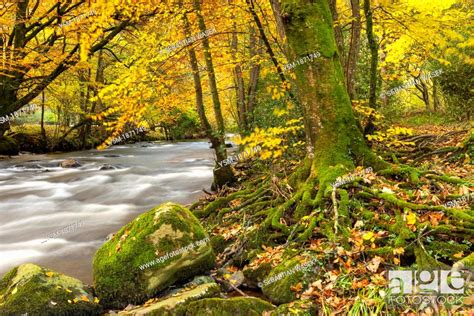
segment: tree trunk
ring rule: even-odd
[[[256,100],[256,96],[260,71],[260,65],[252,60],[251,63],[248,89],[247,98],[247,104],[246,121],[249,126],[251,121],[253,123],[253,111],[255,106]],[[261,54],[256,47],[258,38],[255,33],[255,29],[251,26],[250,28],[249,43],[249,47],[250,59],[253,60],[254,57]]]
[[[206,116],[203,97],[202,85],[200,77],[199,65],[194,48],[191,46],[189,49],[189,57],[192,70],[194,84],[195,88],[196,104],[197,110],[201,123],[201,125],[205,131],[206,135],[211,142],[216,154],[216,167],[214,170],[214,181],[212,187],[215,189],[221,187],[226,184],[233,183],[235,179],[233,172],[229,164],[220,168],[217,168],[219,162],[223,161],[227,158],[227,154],[225,146],[225,140],[222,133],[214,132]],[[184,29],[186,37],[190,37],[191,33],[189,22],[186,15],[183,16],[184,25]]]
[[[347,88],[349,95],[352,100],[356,98],[355,86],[356,78],[357,63],[358,59],[360,44],[361,23],[360,14],[360,5],[359,0],[351,0],[351,4],[353,19],[352,25],[351,40],[349,49],[348,58],[345,70]]]
[[[370,0],[364,0],[364,11],[366,19],[366,29],[369,47],[371,53],[370,76],[369,104],[372,109],[376,109],[377,95],[376,97],[377,85],[377,76],[378,54],[378,45],[374,36],[373,29],[373,24],[372,11],[371,7]],[[375,130],[375,126],[373,122],[374,118],[371,114],[368,119],[368,122],[364,130],[364,135],[372,134]]]
[[[338,50],[341,63],[343,65],[344,69],[346,68],[345,59],[344,39],[342,30],[341,26],[338,24],[334,26],[334,28],[335,38]],[[329,0],[329,3],[332,15],[333,21],[338,21],[339,17],[338,16],[336,1],[337,0]]]
[[[45,150],[47,149],[47,137],[46,132],[44,127],[44,123],[45,105],[45,93],[43,90],[42,94],[41,113],[41,131],[42,141],[42,145]]]
[[[430,112],[431,110],[429,95],[429,92],[427,84],[424,82],[422,80],[420,84],[422,89],[423,100],[425,104],[425,106],[426,112]]]
[[[438,93],[438,83],[435,77],[432,79],[433,87],[433,110],[434,112],[438,112],[440,107],[440,101]]]
[[[87,76],[81,71],[79,77],[80,84],[84,86],[85,92],[81,88],[81,94],[80,92],[81,100],[81,107],[82,113],[80,116],[80,121],[85,121],[85,116],[88,110],[89,99],[90,95],[91,83],[91,73],[90,69],[87,69]],[[81,149],[85,149],[87,136],[86,133],[86,125],[82,125],[80,129],[79,134],[79,138],[81,142]],[[67,124],[68,129],[70,124]]]
[[[235,22],[235,18],[236,17],[232,16],[233,24],[233,29],[231,45],[232,49],[232,57],[236,63],[234,67],[234,81],[236,92],[237,113],[239,130],[241,135],[245,135],[248,129],[247,120],[246,122],[247,113],[244,82],[242,70],[240,63],[241,62],[237,60],[238,56],[238,45],[237,26]]]
[[[339,57],[333,29],[330,8],[327,0],[305,1],[301,4],[290,0],[281,0],[281,8],[284,13],[284,26],[289,48],[289,59],[295,59],[315,51],[321,52],[321,57],[311,63],[307,63],[296,68],[296,86],[299,98],[305,109],[304,123],[310,132],[310,140],[315,150],[314,155],[309,155],[312,160],[311,177],[318,177],[320,184],[318,195],[323,193],[329,182],[333,180],[342,173],[354,168],[354,164],[369,165],[376,167],[380,162],[369,149],[357,125],[345,84],[343,71]]]

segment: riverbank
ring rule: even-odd
[[[55,152],[69,152],[95,148],[102,144],[106,137],[103,130],[93,129],[86,141],[81,137],[79,130],[75,130],[67,134],[67,128],[58,129],[55,125],[45,125],[45,135],[42,134],[40,125],[36,124],[19,124],[17,125],[12,125],[10,131],[6,133],[5,137],[0,137],[0,155],[11,156],[18,155],[18,153],[23,152],[39,154],[43,154]],[[178,138],[174,138],[168,134],[158,130],[148,130],[144,133],[141,133],[133,137],[122,142],[122,144],[127,144],[144,141],[174,141],[176,142],[188,140],[198,140],[204,138],[204,133],[191,131],[183,134]]]
[[[3,274],[14,266],[26,262],[38,264],[72,276],[90,284],[92,280],[91,260],[94,253],[105,241],[106,236],[115,232],[131,219],[157,205],[170,200],[185,204],[190,204],[203,194],[202,188],[208,189],[212,183],[213,152],[206,141],[168,142],[159,141],[113,146],[102,151],[90,150],[75,152],[33,155],[27,154],[0,161],[0,258],[0,274]],[[84,221],[80,227],[42,244],[48,235],[80,220]],[[81,166],[75,168],[61,168],[58,163],[68,159],[76,160]]]

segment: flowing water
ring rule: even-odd
[[[213,153],[206,141],[172,143],[159,142],[114,146],[102,151],[94,150],[58,154],[36,155],[23,155],[7,160],[0,160],[0,277],[11,268],[25,262],[31,262],[77,278],[89,284],[92,284],[92,259],[95,252],[105,241],[106,236],[113,233],[138,215],[163,202],[174,201],[185,204],[191,203],[203,194],[202,188],[209,189],[212,179]],[[77,168],[62,168],[57,165],[65,159],[75,159],[82,165]],[[69,225],[73,225],[52,239],[47,236],[58,231]]]

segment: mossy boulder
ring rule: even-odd
[[[0,315],[18,315],[26,313],[29,315],[99,315],[101,311],[101,306],[94,302],[98,300],[93,295],[91,290],[80,281],[76,279],[41,267],[30,263],[26,263],[14,268],[4,275],[0,282]]]
[[[201,299],[215,297],[219,295],[220,291],[219,285],[214,282],[197,285],[195,284],[187,285],[183,288],[170,295],[147,302],[144,306],[140,306],[129,310],[119,312],[118,315],[128,315],[167,316],[184,316],[186,307],[189,303]]]
[[[7,155],[9,156],[14,155],[18,155],[19,151],[19,147],[15,140],[9,137],[5,136],[1,137],[0,138],[0,155]]]
[[[225,299],[219,298],[209,298],[196,301],[187,305],[185,313],[186,316],[202,315],[211,316],[233,316],[237,315],[246,316],[260,316],[265,312],[269,312],[275,309],[273,305],[261,299],[253,297],[236,297],[234,298],[229,298]]]
[[[270,273],[259,285],[262,289],[262,291],[273,303],[280,304],[288,303],[297,299],[295,290],[290,289],[300,283],[302,286],[302,291],[306,290],[311,283],[316,280],[320,270],[319,266],[320,262],[313,256],[309,254],[304,254],[302,255],[298,255],[284,261],[274,268]]]
[[[248,287],[257,287],[259,283],[263,282],[268,274],[272,271],[272,266],[270,262],[264,262],[257,265],[253,265],[251,264],[244,267],[243,272],[243,273],[245,277],[245,282]]]
[[[316,316],[318,311],[317,307],[315,303],[309,300],[300,300],[296,301],[281,305],[270,314],[270,316]]]
[[[176,282],[185,280],[193,276],[207,271],[214,265],[215,257],[206,232],[195,216],[187,209],[177,204],[165,203],[141,215],[122,228],[95,253],[93,264],[94,286],[97,294],[105,306],[113,308],[122,308],[130,303],[136,305],[140,304]]]

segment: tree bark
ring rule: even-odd
[[[422,89],[423,100],[425,104],[425,108],[427,112],[430,112],[431,110],[429,94],[429,92],[427,84],[424,82],[422,80],[420,84]]]
[[[368,147],[362,134],[358,128],[349,97],[346,89],[343,71],[339,57],[332,24],[331,12],[327,0],[307,1],[297,4],[291,0],[281,0],[281,6],[284,26],[289,48],[289,60],[317,51],[321,52],[321,57],[311,63],[307,63],[296,68],[296,86],[299,98],[305,110],[304,124],[310,132],[310,139],[315,150],[312,160],[312,176],[317,176],[321,184],[319,194],[323,194],[325,184],[338,176],[336,169],[340,171],[354,168],[354,163],[364,165],[377,165],[379,161]]]
[[[255,56],[260,55],[259,49],[257,49],[258,38],[255,33],[255,29],[251,26],[250,28],[249,43],[249,50],[251,62],[247,98],[247,105],[246,120],[248,125],[250,125],[250,122],[253,122],[253,113],[256,101],[256,96],[257,92],[258,82],[260,71],[260,65],[252,60]]]
[[[239,60],[237,60],[238,56],[238,46],[237,25],[235,22],[235,18],[236,17],[232,16],[233,24],[233,29],[231,45],[232,49],[232,57],[236,63],[234,67],[234,81],[236,93],[237,114],[238,120],[239,131],[241,135],[245,135],[248,129],[247,119],[247,110],[246,103],[244,82],[242,70],[241,65]]]
[[[345,55],[344,43],[344,39],[341,26],[338,24],[334,26],[334,28],[335,38],[340,58],[341,63],[343,66],[345,70],[346,67],[346,62],[344,57]],[[336,1],[337,0],[329,0],[329,3],[332,15],[333,21],[337,21],[339,19],[337,10]]]
[[[352,100],[356,98],[355,86],[356,78],[357,64],[359,52],[360,44],[361,23],[360,14],[360,5],[359,0],[351,0],[352,15],[353,17],[351,37],[351,41],[349,49],[348,58],[345,70],[347,88],[349,95]]]
[[[438,112],[440,107],[440,101],[438,91],[438,82],[436,78],[434,78],[432,79],[433,87],[433,92],[432,90],[433,98],[433,110],[434,112]]]
[[[42,94],[41,103],[41,131],[42,141],[42,145],[45,150],[47,149],[47,137],[46,132],[44,127],[44,123],[45,105],[45,93],[43,90]]]
[[[370,0],[364,0],[364,11],[366,19],[366,28],[367,36],[369,47],[371,53],[370,74],[369,107],[375,110],[377,107],[376,103],[377,101],[376,90],[377,92],[377,77],[378,55],[378,45],[374,36],[373,29],[373,16],[371,7]],[[372,115],[368,117],[368,122],[364,130],[364,135],[371,134],[375,131],[374,117]]]

